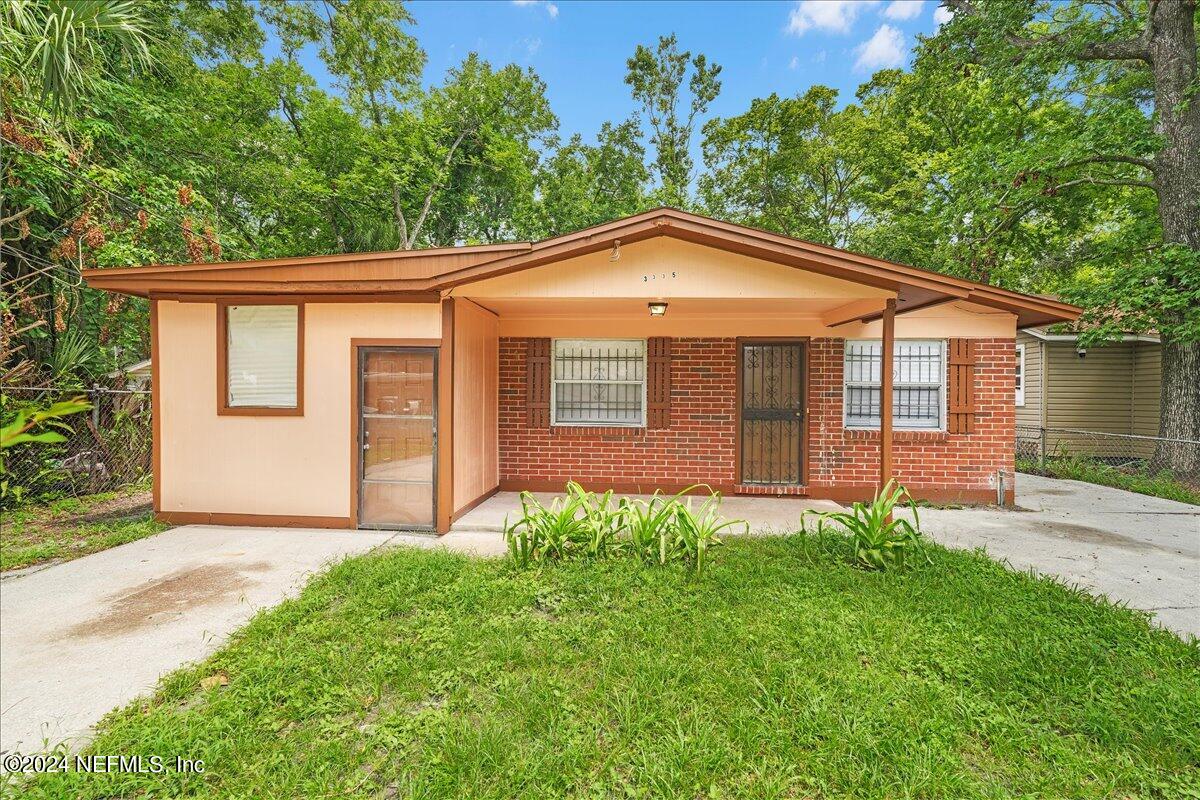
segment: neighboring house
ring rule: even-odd
[[[1014,462],[1016,328],[1076,319],[1078,308],[670,209],[660,209],[540,242],[86,271],[91,286],[151,299],[155,446],[155,509],[166,521],[345,527],[417,527],[445,531],[457,517],[499,489],[562,490],[567,479],[624,492],[674,491],[701,481],[722,492],[864,499],[892,474],[922,498],[994,503],[1001,480],[1011,502]]]
[[[1047,452],[1069,452],[1104,455],[1113,447],[1086,436],[1061,432],[1066,429],[1129,435],[1158,436],[1160,408],[1161,348],[1156,337],[1127,335],[1117,341],[1081,348],[1074,334],[1050,334],[1043,326],[1019,330],[1016,341],[1018,358],[1017,425],[1049,429],[1045,437]],[[1123,443],[1121,449],[1127,444],[1132,455],[1150,456],[1154,443]]]

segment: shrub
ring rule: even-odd
[[[691,500],[683,501],[684,496],[694,489],[707,487],[697,484],[668,499],[657,492],[647,500],[623,498],[614,506],[612,490],[599,494],[587,491],[577,483],[569,482],[566,497],[555,498],[547,508],[528,492],[521,493],[522,515],[511,525],[505,520],[504,531],[510,557],[520,566],[574,556],[594,558],[630,554],[648,564],[664,565],[676,562],[688,564],[698,577],[703,574],[711,547],[721,544],[717,536],[721,531],[740,525],[748,527],[744,521],[722,521],[719,513],[720,495],[713,492],[694,509]]]
[[[810,516],[817,518],[817,533],[821,534],[829,523],[843,528],[849,533],[856,563],[865,568],[882,570],[901,569],[906,565],[908,553],[920,551],[920,526],[917,504],[905,488],[890,480],[875,496],[870,503],[854,502],[850,512],[828,512],[806,511],[801,518],[802,533],[807,533],[806,519]],[[911,509],[913,520],[902,517],[893,517],[894,508],[902,503]]]

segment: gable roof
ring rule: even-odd
[[[808,271],[897,292],[897,311],[908,311],[941,303],[959,300],[1015,313],[1022,327],[1076,319],[1081,309],[1053,299],[1018,293],[942,274],[670,208],[659,208],[582,230],[534,242],[243,261],[84,270],[84,279],[94,288],[140,296],[204,294],[362,294],[429,295],[491,277],[540,266],[658,236],[672,237]]]

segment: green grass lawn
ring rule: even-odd
[[[28,797],[373,797],[468,798],[997,797],[1186,797],[1200,791],[1200,646],[1149,626],[1144,614],[1104,604],[1056,584],[1013,572],[979,555],[929,547],[932,563],[902,574],[871,573],[849,566],[846,539],[831,536],[736,540],[724,547],[699,583],[679,569],[642,567],[629,560],[566,563],[522,572],[507,563],[404,548],[346,561],[310,584],[300,597],[259,616],[210,661],[167,677],[156,696],[108,717],[90,751],[102,754],[178,755],[205,760],[204,775],[47,775],[20,790]]]
[[[48,561],[72,559],[142,538],[164,530],[169,526],[153,521],[151,513],[143,508],[149,501],[149,493],[143,488],[135,487],[128,490],[59,500],[47,505],[0,512],[0,570],[16,569]]]

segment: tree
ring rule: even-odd
[[[854,228],[866,222],[862,193],[865,162],[862,151],[867,147],[866,122],[862,110],[854,105],[838,111],[836,90],[817,85],[796,98],[769,97],[752,101],[749,111],[737,117],[711,120],[704,127],[703,153],[707,171],[699,178],[700,196],[709,214],[797,237],[842,247],[849,245]]]
[[[9,0],[0,11],[0,67],[6,75],[25,74],[43,102],[56,114],[71,113],[80,95],[94,89],[96,78],[107,69],[112,55],[104,51],[106,44],[142,67],[150,65],[148,19],[143,8],[130,0]]]
[[[1200,111],[1197,63],[1197,3],[1193,0],[1047,3],[1030,0],[944,0],[956,15],[924,49],[925,70],[982,69],[989,80],[1016,88],[1037,107],[1069,102],[1078,111],[1077,130],[1028,140],[1019,150],[1029,165],[1012,176],[1015,191],[1009,196],[1003,227],[1038,213],[1052,215],[1063,200],[1082,190],[1103,203],[1099,188],[1118,192],[1124,204],[1128,192],[1146,192],[1155,202],[1158,238],[1123,263],[1083,262],[1077,272],[1077,296],[1097,304],[1093,319],[1108,321],[1096,330],[1102,332],[1136,323],[1159,331],[1163,355],[1160,436],[1200,440],[1200,305],[1196,301],[1200,278]],[[1184,475],[1200,475],[1200,457],[1181,448],[1160,448],[1154,463]],[[1153,289],[1129,293],[1131,282]]]
[[[691,138],[700,115],[704,114],[721,89],[719,65],[709,64],[703,53],[692,57],[690,51],[679,52],[676,36],[660,37],[656,50],[638,44],[633,57],[627,61],[626,84],[630,86],[634,100],[639,103],[651,129],[651,143],[655,150],[653,165],[659,181],[659,199],[663,204],[682,208],[688,206],[694,165],[690,150]],[[687,81],[687,98],[683,97],[685,77]]]
[[[535,235],[540,238],[578,230],[645,210],[651,203],[646,191],[650,174],[645,165],[645,150],[641,143],[641,133],[636,121],[630,120],[617,125],[607,122],[602,125],[595,145],[585,144],[577,133],[565,144],[552,152],[539,172]]]

